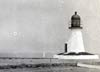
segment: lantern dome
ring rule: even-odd
[[[71,27],[68,28],[82,28],[81,25],[81,19],[79,15],[78,15],[76,11],[74,15],[72,15],[71,20]]]

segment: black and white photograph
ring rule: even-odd
[[[0,0],[0,72],[100,72],[100,0]]]

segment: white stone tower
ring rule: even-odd
[[[71,27],[68,28],[71,30],[71,34],[69,39],[67,43],[65,43],[69,45],[67,46],[68,52],[75,52],[76,53],[81,52],[85,52],[83,40],[82,35],[82,31],[81,33],[82,28],[80,23],[80,19],[81,21],[79,14],[78,16],[76,11],[75,13],[76,14],[72,16],[71,21]]]
[[[71,26],[69,28],[71,31],[70,37],[68,41],[68,42],[65,43],[65,52],[64,53],[60,53],[56,55],[54,55],[54,58],[65,59],[99,59],[99,56],[97,55],[92,54],[85,51],[83,40],[82,34],[81,29],[82,31],[81,23],[81,19],[79,15],[78,16],[76,11],[75,13],[71,18]]]

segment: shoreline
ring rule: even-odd
[[[78,65],[76,63],[72,64],[74,63],[42,63],[38,64],[26,64],[12,65],[0,65],[0,69],[15,69],[22,68],[20,69],[25,68],[47,68],[60,67],[76,67]]]

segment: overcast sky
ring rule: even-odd
[[[0,0],[0,52],[3,53],[37,53],[45,51],[46,52],[52,52],[56,53],[59,52],[63,52],[64,48],[64,44],[68,39],[68,38],[70,31],[68,28],[69,25],[67,24],[70,24],[70,19],[76,10],[80,16],[81,16],[83,29],[83,35],[85,47],[86,50],[90,52],[96,53],[100,53],[100,0]]]

